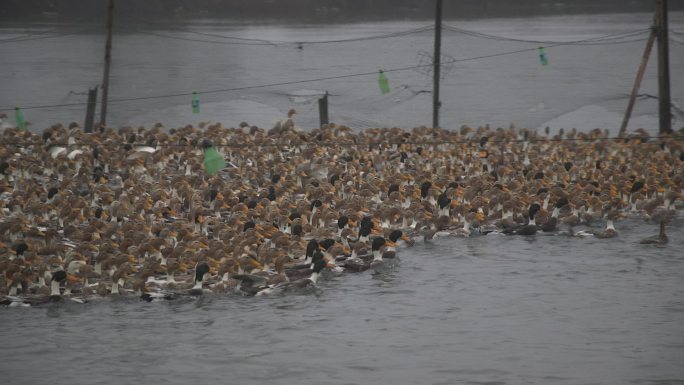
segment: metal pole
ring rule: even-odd
[[[84,126],[84,130],[87,134],[93,131],[93,127],[95,116],[97,93],[98,88],[97,85],[94,89],[89,89],[88,95],[87,110],[85,122]]]
[[[668,25],[668,9],[667,0],[656,0],[656,18],[657,22],[656,26],[658,38],[658,90],[659,104],[659,134],[667,134],[672,132],[671,125],[671,111],[670,88],[669,65],[669,48]]]
[[[433,127],[439,127],[439,110],[441,106],[439,91],[440,91],[440,72],[441,50],[442,11],[442,0],[436,0],[436,8],[435,33],[433,63],[434,67],[433,72],[434,77],[433,82]]]
[[[106,120],[109,84],[109,76],[111,60],[112,30],[113,20],[114,0],[108,0],[107,29],[107,35],[105,51],[105,58],[103,78],[102,89],[102,94],[101,115],[100,124],[104,126],[106,125]]]
[[[646,45],[633,87],[628,104],[619,132],[619,136],[622,137],[626,130],[635,102],[636,96],[640,87],[650,55],[656,36],[656,32],[653,28]]]

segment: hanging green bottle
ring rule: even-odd
[[[196,91],[193,91],[192,98],[192,102],[191,102],[193,114],[194,113],[196,114],[200,112],[200,104],[197,93]]]
[[[26,125],[24,117],[22,110],[18,107],[15,107],[15,115],[16,127],[22,130],[26,130]]]
[[[386,76],[385,75],[383,70],[379,70],[379,74],[378,83],[382,94],[386,94],[390,92],[390,88],[388,80]]]
[[[548,60],[543,46],[538,48],[539,52],[539,55],[540,61],[543,66],[547,66],[548,64]]]

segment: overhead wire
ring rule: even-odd
[[[351,38],[330,40],[315,40],[311,41],[301,40],[292,41],[278,40],[270,40],[238,37],[195,31],[183,31],[188,33],[211,37],[226,39],[235,41],[224,41],[199,39],[181,36],[176,36],[144,30],[140,30],[141,33],[171,39],[199,42],[215,44],[236,45],[270,46],[285,45],[311,45],[365,41],[383,39],[405,36],[418,33],[426,32],[432,30],[433,26],[425,26],[419,28],[378,35],[374,35]]]
[[[284,45],[306,45],[332,43],[339,43],[380,39],[404,36],[416,33],[425,32],[433,29],[432,24],[416,28],[376,35],[371,35],[345,39],[306,41],[308,40],[273,40],[254,38],[250,38],[239,36],[233,36],[187,29],[182,31],[183,33],[192,34],[220,39],[233,40],[237,42],[224,42],[213,40],[197,39],[184,36],[175,36],[147,30],[139,28],[139,32],[166,38],[199,42],[221,44],[252,45],[258,46],[261,45],[271,46]],[[141,18],[134,16],[130,16],[133,20],[145,26],[150,24],[150,22]]]
[[[651,30],[651,28],[644,29],[644,28],[636,30],[589,38],[580,40],[570,41],[529,40],[489,34],[460,28],[448,25],[443,25],[443,29],[450,31],[474,37],[500,41],[507,41],[525,43],[549,45],[572,45],[581,44],[585,45],[598,44],[613,44],[618,43],[613,40],[618,40],[639,35]]]
[[[175,40],[179,40],[196,42],[216,44],[227,45],[248,45],[252,46],[261,45],[266,45],[270,46],[277,45],[274,43],[267,42],[263,43],[251,43],[245,42],[223,41],[209,40],[178,36],[168,35],[161,33],[142,30],[137,32],[139,33],[154,36]]]
[[[197,94],[212,94],[246,90],[316,82],[330,80],[334,80],[364,76],[376,75],[379,72],[375,71],[306,79],[244,86],[203,91],[197,91]],[[537,51],[536,47],[477,56],[466,58],[448,60],[441,62],[442,65],[463,62],[485,59],[495,57],[510,55],[524,52]],[[129,98],[109,99],[110,103],[158,99],[193,95],[191,91],[178,93],[133,97]],[[643,33],[651,28],[619,34],[614,34],[578,40],[571,42],[558,42],[545,46],[548,48],[576,43],[595,41],[603,39],[613,38],[620,36],[632,35],[638,32]],[[80,103],[73,103],[42,105],[20,107],[25,110],[78,106],[82,106],[87,104],[85,101]],[[383,69],[385,73],[397,72],[411,70],[434,65],[430,64],[415,65],[395,68]],[[0,111],[10,111],[14,109],[13,107],[3,107]]]
[[[48,39],[57,38],[79,34],[95,30],[98,29],[95,27],[88,27],[88,28],[62,33],[43,36],[28,37],[20,38],[19,37],[15,38],[0,40],[0,44],[4,44],[22,42],[40,40]]]

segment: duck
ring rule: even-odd
[[[368,267],[376,273],[381,273],[393,267],[396,263],[396,252],[394,248],[396,248],[396,243],[387,240],[383,237],[378,237],[372,240],[372,252],[373,258]],[[393,248],[388,253],[387,247]]]
[[[321,249],[316,249],[312,251],[312,256],[310,261],[311,262],[305,265],[303,264],[293,266],[284,270],[284,274],[287,276],[288,280],[292,281],[308,277],[313,269],[314,264],[320,260],[324,260],[324,255]]]
[[[188,295],[195,296],[204,295],[204,288],[205,278],[207,278],[210,271],[209,263],[205,261],[201,261],[196,264],[194,269],[193,286],[192,288],[188,290]]]
[[[78,126],[54,125],[41,134],[9,128],[0,133],[0,141],[19,145],[0,149],[0,276],[2,292],[17,294],[10,298],[49,297],[54,269],[66,270],[66,278],[57,285],[65,299],[133,292],[148,299],[168,293],[181,297],[193,290],[223,294],[235,292],[253,296],[265,288],[311,277],[317,261],[324,261],[323,274],[334,270],[335,263],[347,273],[369,270],[374,258],[373,242],[381,236],[387,241],[379,250],[386,266],[417,238],[429,242],[433,237],[496,232],[522,235],[529,217],[532,230],[556,233],[560,224],[574,226],[606,219],[606,235],[626,215],[662,225],[658,212],[676,209],[670,204],[684,192],[684,179],[674,168],[681,166],[681,145],[676,140],[642,141],[643,134],[627,142],[596,141],[606,136],[599,132],[561,134],[557,139],[573,136],[581,141],[551,141],[527,130],[462,127],[461,131],[419,127],[413,129],[381,128],[358,131],[331,123],[307,132],[280,128],[278,134],[245,123],[236,128],[204,123],[166,130],[163,126],[107,128],[85,135]],[[228,166],[217,175],[203,173],[200,148],[206,140],[224,151]],[[485,156],[473,155],[474,138],[488,138],[479,147]],[[198,280],[201,261],[210,267]],[[555,196],[557,201],[551,213],[544,210]],[[543,207],[530,216],[536,198]],[[587,236],[602,237],[602,231],[586,231]],[[500,149],[491,144],[508,142]],[[421,140],[432,144],[416,146]]]
[[[654,235],[643,239],[638,242],[644,245],[663,245],[668,244],[669,240],[665,231],[667,224],[671,221],[675,214],[675,210],[671,207],[659,206],[652,211],[649,218],[659,224],[659,230],[658,235]]]
[[[63,268],[52,273],[49,300],[52,301],[60,301],[62,298],[62,294],[60,290],[61,285],[66,282],[67,278],[67,272]]]
[[[550,218],[541,225],[540,228],[543,232],[553,232],[557,230],[558,219],[561,209],[570,202],[565,198],[560,198],[555,204]]]
[[[536,234],[539,228],[535,221],[535,217],[536,213],[540,210],[541,206],[535,202],[529,207],[528,211],[529,217],[529,221],[526,225],[520,226],[514,229],[509,232],[511,234],[528,236]]]
[[[606,226],[604,230],[594,232],[594,235],[596,238],[605,239],[617,237],[618,233],[615,228],[614,221],[619,218],[620,214],[617,210],[608,209],[606,216]]]
[[[396,229],[389,232],[388,238],[391,242],[396,243],[398,247],[404,246],[407,247],[411,247],[415,245],[415,240],[401,230]]]
[[[661,221],[659,225],[659,234],[657,235],[641,239],[639,243],[642,244],[666,245],[669,241],[668,237],[666,233],[666,221]]]
[[[286,292],[301,292],[306,290],[310,290],[316,287],[321,273],[327,264],[323,259],[318,259],[313,265],[311,276],[292,281],[284,282],[279,284],[263,287],[258,290],[255,295],[258,296],[271,295]]]

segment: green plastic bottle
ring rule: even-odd
[[[24,130],[26,129],[26,125],[24,117],[22,110],[18,107],[15,107],[15,119],[17,128]]]
[[[379,74],[378,83],[382,94],[386,94],[390,92],[390,88],[388,80],[386,76],[385,75],[383,70],[379,70]]]
[[[547,66],[548,64],[548,60],[545,52],[544,47],[539,47],[539,55],[540,61],[543,66]]]
[[[192,98],[192,102],[191,102],[193,114],[194,113],[196,114],[200,112],[200,104],[197,93],[196,91],[193,91]]]

